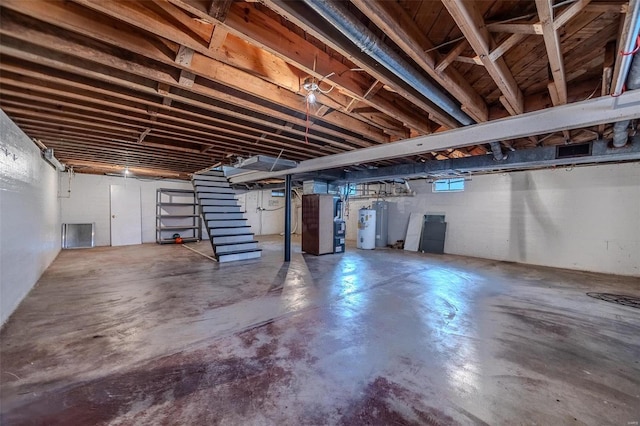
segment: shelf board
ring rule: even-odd
[[[196,218],[200,216],[201,215],[194,215],[196,214],[188,215],[182,215],[164,214],[165,215],[160,214],[162,215],[157,215],[157,218],[160,219],[182,218]]]
[[[155,205],[160,206],[194,206],[194,207],[198,205],[197,203],[181,203],[163,202],[159,202]]]
[[[171,193],[190,194],[194,194],[194,190],[182,189],[170,189],[161,188],[157,189],[157,192],[162,193]]]
[[[160,244],[175,244],[175,239],[161,239],[159,240],[155,241]],[[194,237],[182,237],[183,242],[194,242],[199,241],[199,239]]]
[[[189,225],[191,226],[160,226],[156,227],[156,230],[160,231],[171,230],[185,230],[198,229],[201,227],[197,226]]]

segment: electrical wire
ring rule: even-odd
[[[538,15],[532,13],[530,14],[522,15],[517,17],[506,19],[501,21],[493,22],[485,26],[489,26],[493,24],[503,24],[515,21],[522,19],[528,19]],[[442,47],[455,43],[462,40],[466,39],[465,35],[454,39],[450,40],[439,45],[433,47],[424,51],[425,54],[439,49]],[[554,8],[560,5],[561,4],[555,5],[554,4]],[[577,0],[568,0],[572,2]]]
[[[309,114],[310,116],[309,109],[309,102],[310,104],[308,97],[305,98],[306,108],[306,117],[305,136],[305,143],[307,144],[309,143],[308,139],[309,129],[309,123],[310,119]]]
[[[592,98],[600,87],[602,83],[602,81],[599,81],[598,84],[591,94],[585,99],[583,100],[588,100]]]

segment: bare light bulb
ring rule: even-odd
[[[314,93],[313,92],[309,92],[311,93],[308,93],[307,98],[308,103],[312,104],[316,102],[316,97]]]

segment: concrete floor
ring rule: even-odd
[[[281,242],[274,238],[263,240],[263,259],[219,265],[180,246],[147,245],[62,252],[0,333],[1,423],[62,425],[221,424],[239,425],[410,424],[545,424],[632,425],[640,422],[640,310],[591,298],[584,293],[591,291],[640,295],[640,279],[560,270],[454,256],[435,256],[391,250],[360,251],[350,246],[344,255],[309,256],[300,254],[297,244],[290,266],[282,262]]]

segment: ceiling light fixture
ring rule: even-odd
[[[307,91],[306,98],[307,102],[312,104],[316,102],[317,98],[317,93],[327,94],[333,90],[334,86],[332,86],[327,90],[322,90],[320,87],[320,83],[326,78],[334,74],[335,73],[330,73],[319,81],[316,80],[315,77],[309,76],[305,78],[302,84],[302,88]]]
[[[316,96],[314,92],[309,92],[307,95],[307,102],[311,104],[314,104],[316,101]]]

